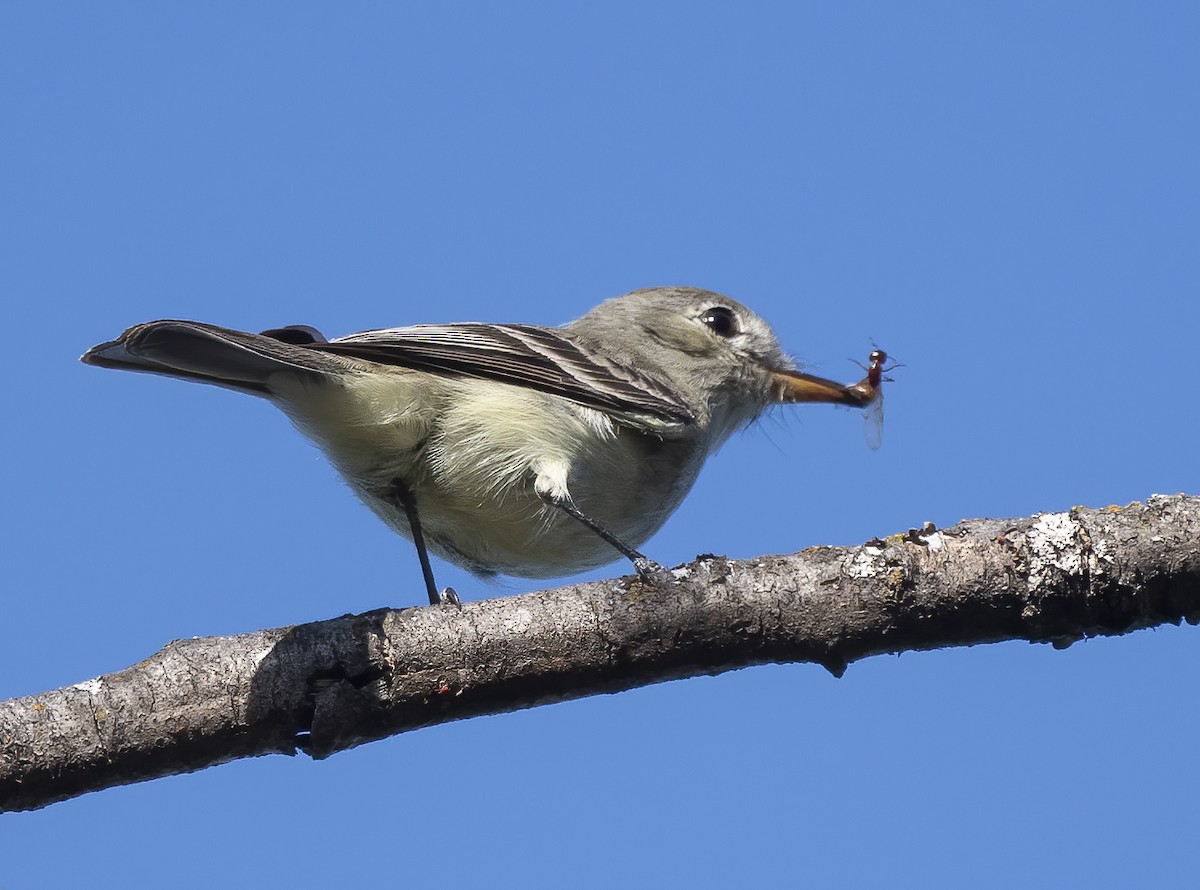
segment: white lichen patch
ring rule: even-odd
[[[921,540],[930,552],[936,552],[944,548],[946,544],[946,540],[942,533],[936,531],[931,533],[922,535]]]
[[[1069,574],[1080,574],[1084,568],[1083,549],[1077,536],[1078,526],[1069,513],[1041,514],[1027,535],[1030,553],[1029,580],[1031,587],[1038,588],[1053,570]]]
[[[671,570],[672,576],[677,580],[687,580],[690,576],[690,570],[686,567],[680,567]]]
[[[507,632],[516,634],[525,631],[532,623],[532,616],[529,610],[525,608],[519,608],[513,613],[511,617],[505,619],[504,623],[504,627]]]
[[[98,677],[75,684],[70,687],[76,689],[86,692],[91,695],[99,694],[103,688],[103,683]]]
[[[845,567],[844,571],[846,575],[856,578],[870,578],[876,576],[884,568],[877,558],[884,551],[879,548],[863,547]]]

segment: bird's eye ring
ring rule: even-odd
[[[721,306],[715,306],[704,311],[701,317],[701,321],[719,336],[727,338],[739,333],[736,315],[731,309]]]

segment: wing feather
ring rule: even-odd
[[[535,326],[464,323],[451,325],[421,325],[364,332],[309,345],[310,349],[338,354],[374,362],[442,374],[499,381],[556,395],[600,411],[625,424],[659,433],[677,430],[696,421],[692,410],[667,380],[608,357],[563,331]]]

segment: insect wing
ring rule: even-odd
[[[883,435],[883,395],[882,386],[875,390],[874,398],[863,411],[864,427],[864,432],[868,446],[872,450],[877,450],[881,447]]]

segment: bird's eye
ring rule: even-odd
[[[721,306],[717,306],[706,310],[701,317],[701,321],[719,336],[727,338],[738,333],[737,318],[731,309]]]

